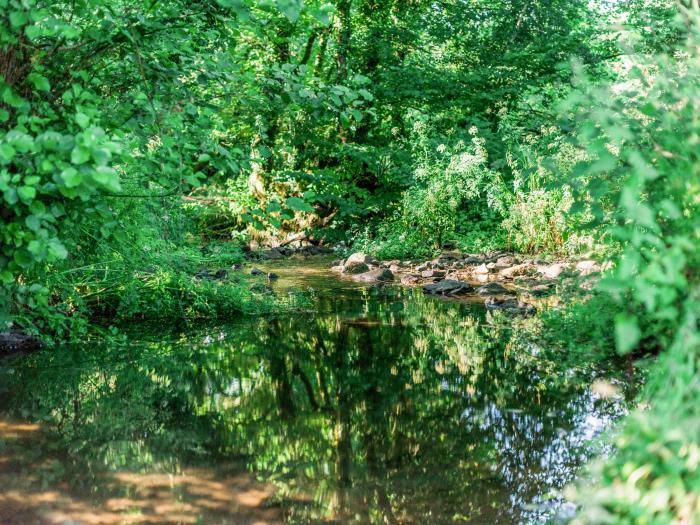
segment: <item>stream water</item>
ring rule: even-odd
[[[599,370],[584,364],[573,364],[533,342],[505,323],[489,323],[481,301],[451,302],[423,296],[419,290],[361,285],[340,280],[326,270],[327,262],[287,261],[276,265],[276,293],[313,288],[311,311],[284,316],[251,318],[197,328],[147,325],[131,331],[128,344],[111,347],[92,343],[37,354],[0,365],[0,423],[0,525],[156,523],[243,524],[304,523],[407,523],[532,524],[564,519],[570,511],[559,493],[591,455],[601,451],[595,438],[625,411],[634,390],[622,370]],[[590,384],[602,381],[614,395],[600,397]]]

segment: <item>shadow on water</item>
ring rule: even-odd
[[[626,409],[624,398],[600,399],[590,390],[591,379],[602,371],[565,364],[536,345],[520,341],[507,324],[488,324],[480,304],[437,301],[400,287],[365,287],[339,281],[318,269],[286,264],[274,270],[282,274],[278,293],[308,285],[316,289],[314,312],[183,330],[141,326],[124,346],[85,345],[38,354],[0,368],[0,399],[9,416],[0,422],[0,523],[80,523],[252,523],[466,523],[493,524],[540,523],[564,511],[557,493],[591,454],[593,439]]]

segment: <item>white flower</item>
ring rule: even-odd
[[[476,135],[478,132],[478,128],[475,126],[471,126],[468,131],[470,135]]]
[[[443,144],[441,144],[437,146],[437,151],[440,153],[444,153],[446,150],[446,146]]]

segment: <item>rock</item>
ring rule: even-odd
[[[590,260],[585,260],[577,263],[575,268],[581,275],[586,276],[591,274],[596,273],[601,271],[601,267],[596,261]]]
[[[439,264],[449,264],[462,259],[462,254],[459,252],[445,252],[438,256],[433,262]]]
[[[336,259],[331,262],[330,266],[333,267],[339,266],[343,266],[343,260],[341,259]]]
[[[558,278],[565,269],[568,269],[569,265],[566,263],[554,263],[556,264],[537,266],[537,272],[542,274],[545,278],[554,279]]]
[[[353,275],[352,280],[359,282],[385,282],[394,281],[394,275],[390,270],[383,268],[371,270],[360,274]]]
[[[236,271],[241,269],[242,267],[243,266],[239,263],[236,263],[231,266],[231,270]]]
[[[270,293],[272,292],[272,288],[268,285],[266,285],[262,283],[254,283],[254,284],[250,286],[249,290],[254,293]]]
[[[221,269],[214,272],[206,270],[202,270],[198,272],[193,277],[197,279],[218,280],[222,280],[226,278],[229,273],[225,270]]]
[[[456,246],[454,242],[450,241],[446,241],[442,243],[441,247],[442,249],[451,250],[455,249]]]
[[[373,261],[370,257],[365,254],[360,252],[356,252],[349,256],[345,261],[344,265],[350,265],[356,263],[360,263],[369,264]]]
[[[499,274],[501,278],[508,279],[512,279],[517,276],[525,275],[531,272],[534,268],[529,264],[523,263],[501,270]]]
[[[503,298],[495,296],[490,296],[485,299],[485,305],[488,310],[499,310],[509,314],[529,315],[533,315],[536,311],[535,307],[530,304],[515,298]]]
[[[460,295],[472,292],[474,288],[469,283],[453,280],[445,279],[437,283],[425,285],[422,289],[425,294],[438,295]]]
[[[38,338],[26,334],[17,328],[12,328],[8,331],[0,333],[0,357],[4,357],[21,353],[29,352],[41,349],[41,342]]]
[[[284,258],[286,256],[277,248],[272,248],[270,249],[264,250],[259,254],[259,258],[265,260],[275,260]]]
[[[424,278],[442,278],[446,275],[444,271],[434,270],[426,270],[421,272],[421,276]]]
[[[495,282],[491,282],[477,288],[476,291],[479,295],[493,295],[510,294],[511,292],[506,288],[500,284]]]
[[[502,256],[495,260],[496,264],[507,266],[512,266],[518,264],[518,262],[516,258],[512,256]]]
[[[464,264],[474,265],[475,264],[482,264],[483,262],[483,258],[478,256],[470,255],[463,260]]]
[[[486,264],[486,268],[490,271],[491,270],[495,270],[496,268],[496,263],[494,262],[490,262]]]
[[[401,267],[397,264],[393,264],[389,266],[389,270],[395,273],[399,271],[400,271]]]
[[[473,269],[473,273],[478,274],[485,275],[489,273],[489,269],[488,269],[487,265],[483,263]]]
[[[351,255],[344,263],[344,268],[343,273],[353,274],[357,274],[366,272],[370,269],[368,265],[372,263],[372,259],[365,254],[357,252]]]
[[[342,273],[349,274],[359,274],[367,272],[370,268],[367,264],[358,262],[354,262],[349,265],[347,263],[343,266]]]
[[[264,273],[263,271],[258,268],[255,267],[251,269],[250,274],[254,276],[261,275],[265,274]]]
[[[431,264],[428,262],[426,262],[416,267],[415,269],[417,272],[421,272],[429,270],[431,268]]]
[[[338,265],[331,267],[331,271],[339,273],[342,273],[344,269],[344,266],[342,265]]]
[[[401,284],[410,286],[419,284],[423,281],[422,280],[421,276],[416,274],[410,274],[406,275],[403,275],[400,280]]]
[[[272,281],[275,280],[279,279],[279,275],[273,272],[268,272],[267,276],[268,280]]]

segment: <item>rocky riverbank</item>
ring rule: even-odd
[[[510,313],[531,314],[535,312],[535,306],[528,301],[554,293],[558,285],[577,286],[587,289],[591,287],[591,282],[602,269],[600,264],[592,260],[546,262],[540,259],[503,252],[496,252],[485,254],[470,254],[447,250],[434,259],[427,261],[397,260],[381,261],[362,253],[355,253],[343,260],[333,261],[331,269],[343,277],[356,281],[377,283],[398,282],[404,286],[422,287],[423,293],[448,297],[475,295],[482,298],[487,309],[504,311]]]

